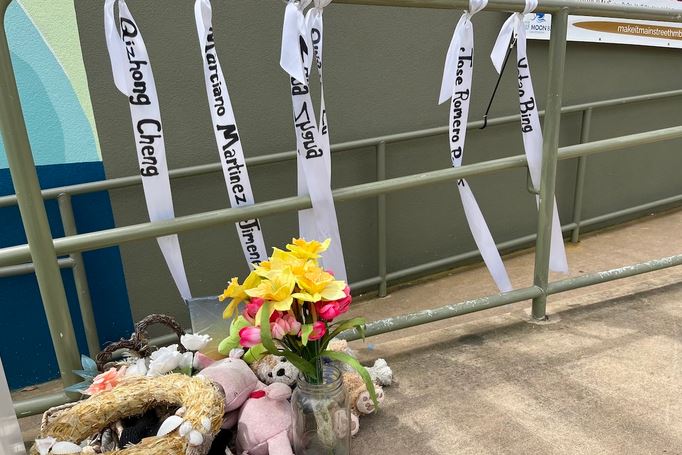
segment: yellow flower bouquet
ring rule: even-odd
[[[230,300],[223,313],[225,319],[233,318],[229,336],[220,343],[219,351],[225,355],[238,346],[249,349],[246,356],[254,359],[266,353],[284,357],[299,369],[307,381],[313,384],[321,382],[324,359],[343,362],[349,365],[361,375],[372,398],[376,402],[374,386],[369,374],[355,358],[342,352],[331,351],[327,349],[329,342],[344,331],[355,328],[363,334],[366,321],[362,318],[339,320],[340,316],[348,311],[352,300],[350,289],[344,281],[336,280],[333,274],[320,266],[319,259],[330,243],[329,239],[323,242],[295,239],[283,250],[275,248],[271,257],[254,268],[241,284],[237,278],[232,278],[224,292],[220,297],[221,301]]]

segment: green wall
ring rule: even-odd
[[[332,143],[443,125],[447,123],[447,105],[436,106],[445,53],[460,12],[453,11],[331,5],[325,12],[325,78]],[[277,0],[234,0],[214,2],[214,22],[217,44],[248,157],[295,149],[287,77],[278,65],[283,4]],[[170,168],[215,162],[217,157],[207,105],[191,0],[140,1],[129,0],[129,6],[143,32],[152,62],[161,99]],[[570,104],[681,88],[682,59],[679,50],[609,45],[568,43],[565,101]],[[389,270],[396,270],[473,249],[454,182],[388,196]],[[682,192],[680,141],[589,158],[584,214],[593,216]],[[114,87],[105,46],[101,1],[75,0],[80,35],[106,172],[109,178],[136,174],[137,167],[127,104]],[[195,296],[218,294],[229,277],[247,273],[233,225],[181,235],[181,241],[191,287]],[[497,242],[534,232],[536,223],[535,200],[527,191],[524,170],[469,179]],[[186,314],[154,241],[127,244],[121,247],[132,308],[136,319],[156,311]],[[375,199],[337,205],[350,281],[376,276]],[[593,139],[599,139],[682,124],[682,99],[599,110],[594,114]],[[443,136],[395,144],[388,147],[388,176],[392,177],[450,167],[447,138]],[[497,77],[488,56],[505,15],[484,12],[475,17],[477,51],[471,119],[480,119]],[[177,216],[228,206],[221,174],[175,181],[173,185]],[[518,124],[469,133],[464,164],[523,153]],[[284,163],[250,170],[257,201],[295,195],[295,162]],[[372,148],[339,154],[334,160],[333,185],[337,187],[372,181],[376,172]],[[140,188],[113,191],[111,197],[119,226],[148,220]],[[298,232],[295,213],[264,218],[265,241],[271,246],[281,245]],[[559,164],[557,190],[562,222],[570,222],[576,162]],[[529,42],[529,54],[537,96],[544,107],[548,42]],[[512,114],[518,110],[515,75],[508,70],[491,116]],[[578,142],[580,116],[565,115],[561,133],[561,144]]]

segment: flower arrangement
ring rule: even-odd
[[[349,310],[352,300],[350,289],[344,281],[335,279],[333,273],[321,267],[318,260],[330,245],[330,238],[323,242],[294,239],[286,247],[286,251],[276,248],[270,258],[256,266],[241,284],[233,277],[219,299],[223,301],[230,299],[223,315],[226,320],[233,317],[242,303],[244,309],[232,320],[229,336],[220,343],[219,352],[226,354],[239,346],[250,349],[246,355],[255,358],[267,353],[285,357],[300,370],[310,384],[319,384],[322,380],[322,366],[325,359],[347,363],[361,375],[372,398],[376,402],[376,395],[370,375],[356,359],[344,353],[327,350],[329,342],[345,330],[354,328],[364,334],[365,318],[342,320],[337,319]]]

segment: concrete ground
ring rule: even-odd
[[[530,301],[369,338],[366,343],[352,343],[362,360],[384,357],[394,371],[398,383],[386,389],[386,400],[379,414],[362,418],[360,434],[353,440],[353,453],[362,454],[655,454],[682,455],[682,266],[550,297],[548,307],[550,322],[542,324],[529,323]],[[579,245],[566,245],[572,275],[599,271],[682,252],[682,211],[674,211],[585,236]],[[485,269],[477,266],[458,270],[392,290],[389,297],[357,301],[352,312],[372,320],[452,303],[497,292]],[[516,288],[532,284],[533,254],[527,251],[503,258]],[[35,418],[22,420],[26,439],[31,440],[37,426]]]
[[[386,390],[386,401],[379,414],[362,419],[360,433],[353,443],[354,453],[433,454],[682,454],[682,266],[554,296],[547,305],[551,320],[544,324],[529,323],[529,301],[371,338],[354,344],[364,361],[383,356],[392,368],[399,383]],[[579,245],[566,245],[572,275],[598,271],[646,260],[682,253],[682,210],[653,217],[585,236]],[[496,290],[485,269],[475,267],[393,291],[389,297],[358,303],[353,312],[375,319],[455,302],[491,293]],[[515,288],[532,284],[533,256],[528,251],[504,259]]]

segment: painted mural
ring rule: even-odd
[[[105,179],[85,69],[82,58],[74,4],[70,1],[38,0],[15,0],[8,9],[5,22],[19,92],[30,141],[42,188]],[[0,318],[0,355],[6,368],[10,387],[16,388],[57,378],[58,371],[35,277],[31,275],[0,279],[0,306],[7,317]],[[132,324],[120,256],[117,247],[85,253],[86,269],[100,338],[103,343],[129,335]],[[76,196],[73,201],[78,230],[82,233],[114,227],[114,222],[108,193]],[[0,209],[0,247],[26,243],[18,208],[12,207]],[[62,270],[72,314],[81,352],[87,354],[85,340],[71,270]],[[0,149],[0,196],[14,193],[4,149]],[[46,205],[54,237],[63,236],[58,209],[53,200]]]

